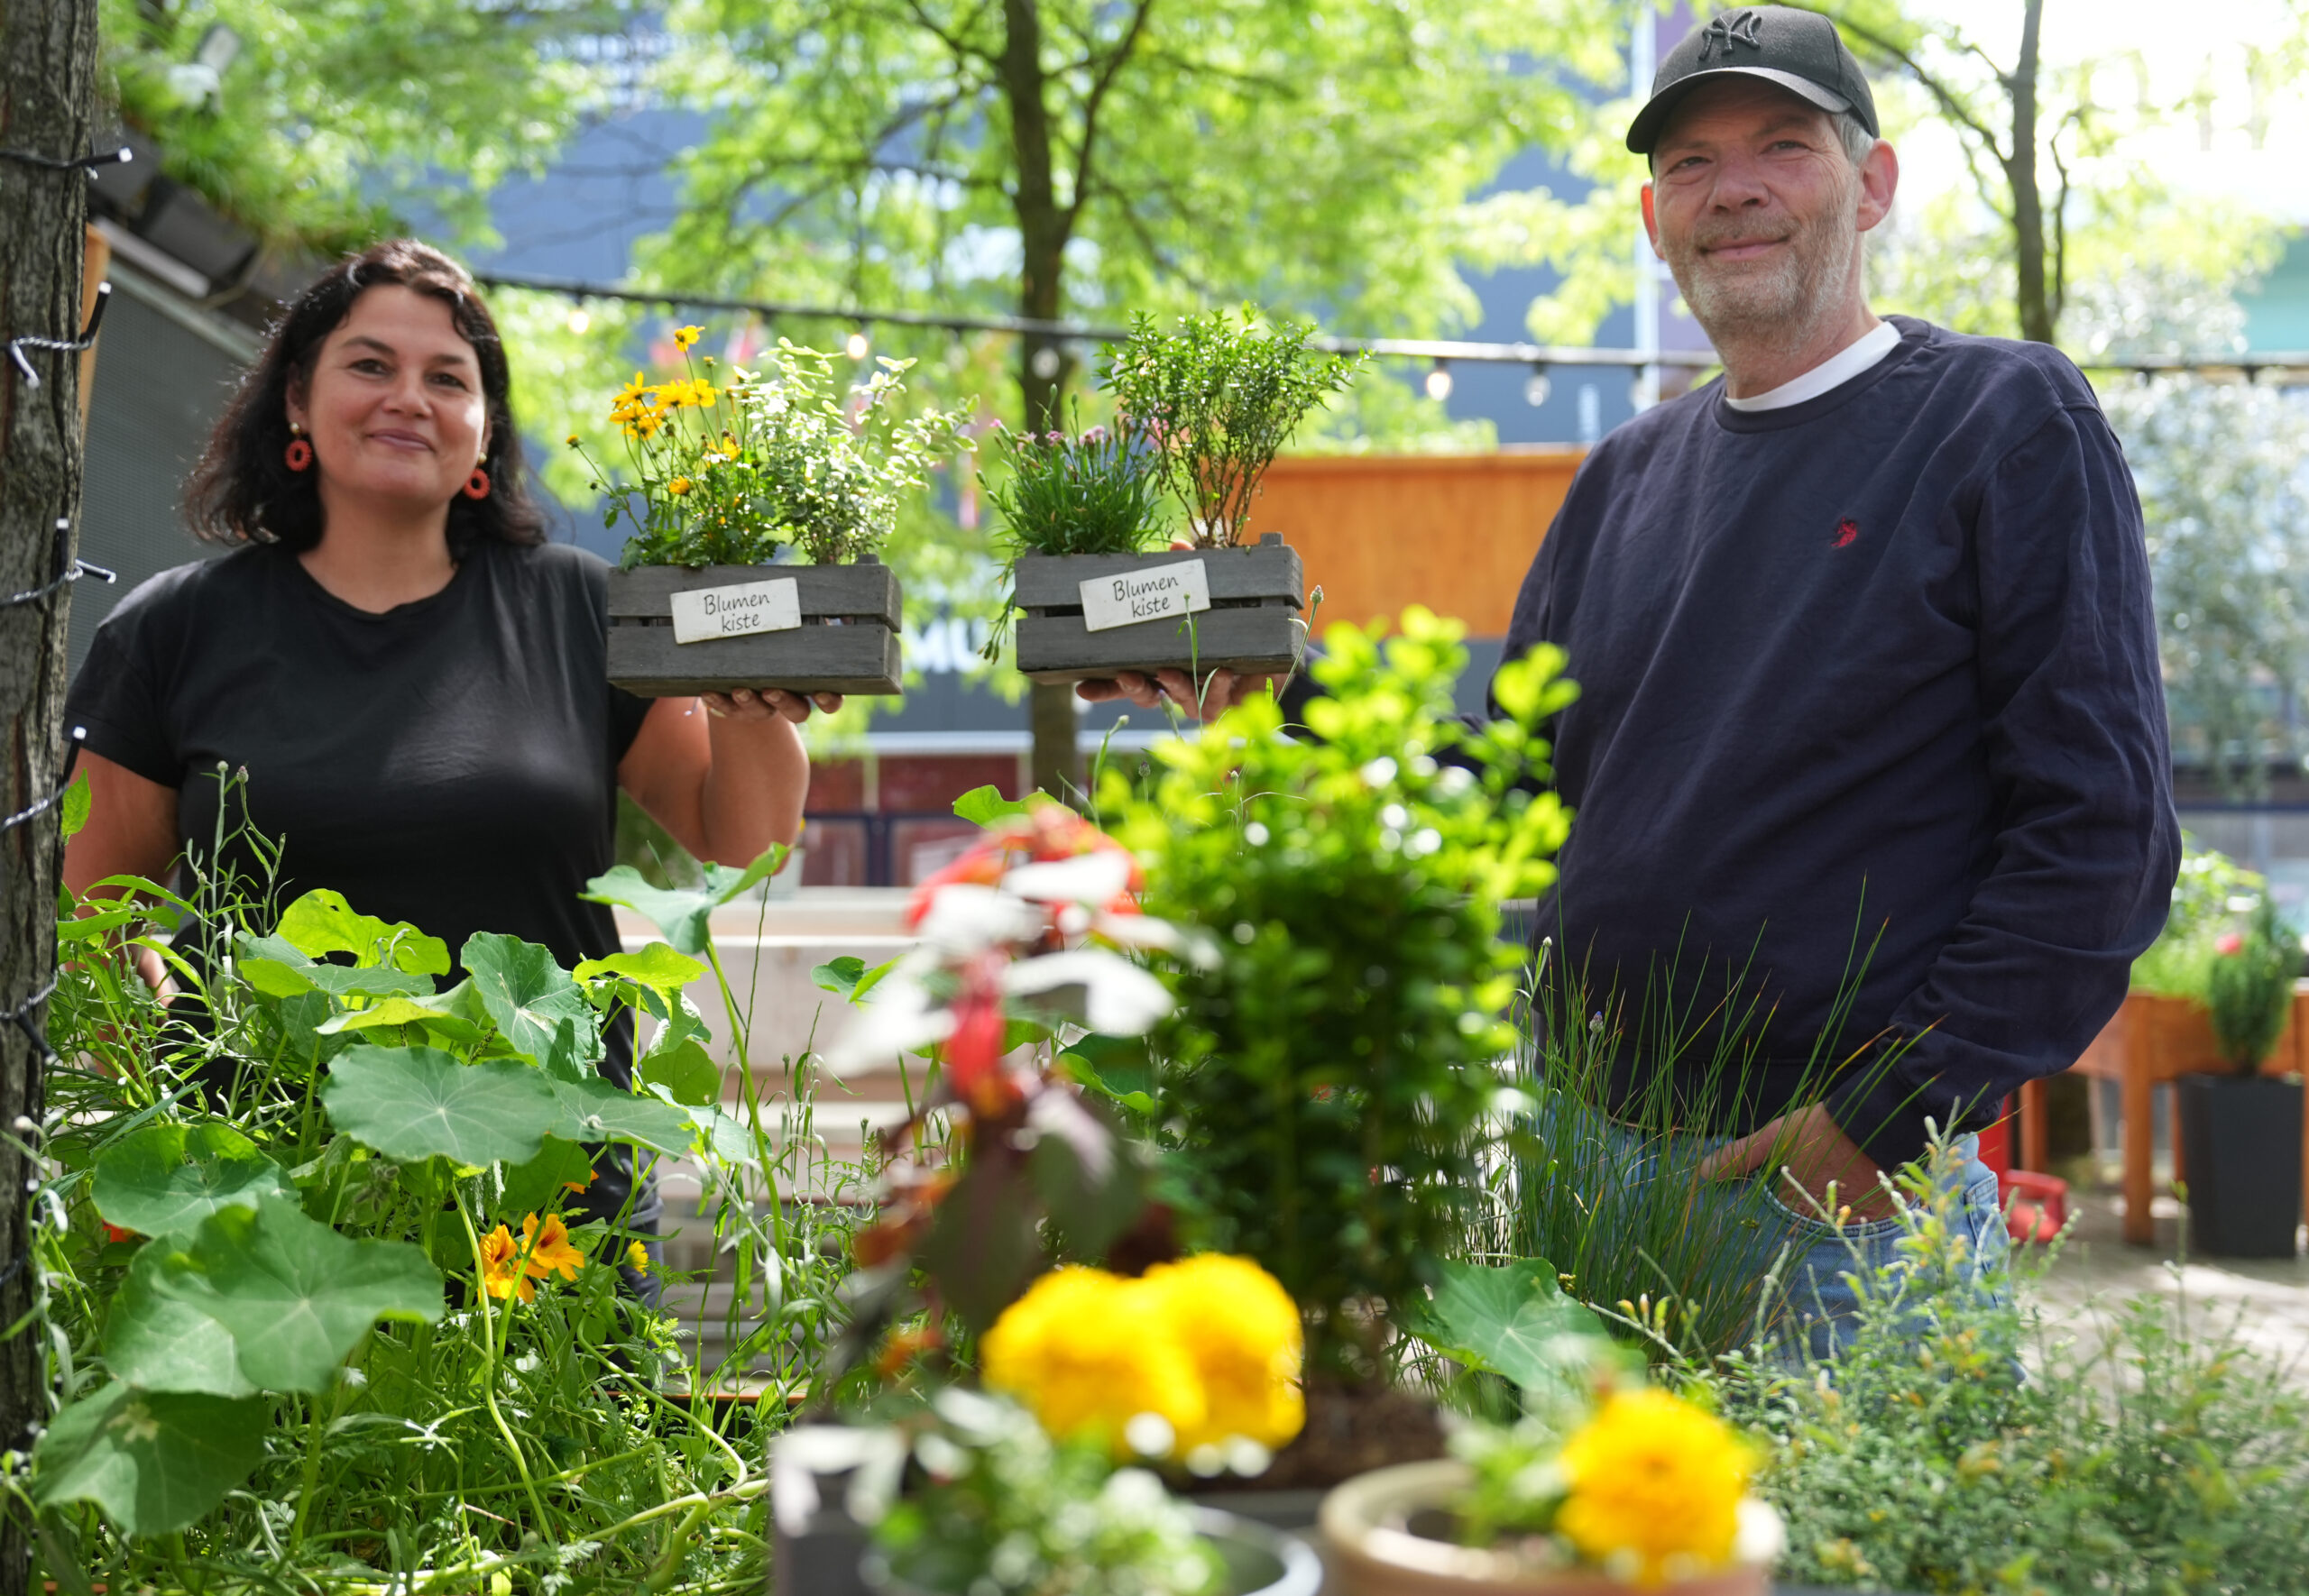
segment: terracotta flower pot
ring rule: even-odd
[[[1441,1509],[1468,1486],[1472,1473],[1462,1462],[1448,1460],[1394,1466],[1359,1476],[1334,1489],[1323,1501],[1320,1521],[1347,1596],[1624,1596],[1633,1589],[1595,1571],[1534,1573],[1511,1555],[1430,1537],[1412,1528],[1419,1516]],[[1762,1567],[1743,1566],[1707,1576],[1652,1588],[1666,1596],[1763,1596],[1770,1584]]]

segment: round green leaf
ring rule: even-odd
[[[517,1063],[493,1062],[463,1065],[446,1053],[425,1047],[393,1049],[364,1045],[352,1047],[334,1063],[321,1098],[337,1128],[387,1157],[408,1162],[438,1154],[475,1169],[501,1160],[520,1165],[538,1156],[544,1134],[555,1129],[562,1114],[553,1091],[538,1071]]]
[[[547,1083],[559,1104],[560,1117],[551,1127],[553,1134],[572,1142],[593,1143],[627,1140],[676,1157],[688,1154],[696,1138],[690,1113],[655,1097],[638,1096],[596,1077],[575,1082],[550,1078]]]
[[[95,1162],[91,1189],[98,1212],[109,1223],[152,1237],[190,1232],[210,1214],[224,1206],[253,1207],[265,1194],[287,1196],[290,1191],[278,1167],[246,1138],[225,1124],[212,1123],[193,1126],[149,1124],[106,1149]]]
[[[145,1391],[117,1381],[64,1408],[41,1437],[34,1454],[33,1496],[44,1507],[77,1500],[95,1501],[122,1532],[151,1537],[182,1530],[206,1515],[250,1473],[262,1456],[272,1404],[262,1397],[231,1399],[205,1395]]]
[[[515,1051],[543,1065],[557,1051],[557,1041],[566,1052],[569,1043],[560,1036],[566,1027],[575,1032],[575,1059],[588,1064],[603,1053],[598,1033],[599,1018],[582,990],[545,948],[509,936],[482,931],[467,940],[460,958],[471,977],[473,989],[498,1031]]]
[[[194,1367],[185,1357],[163,1352],[147,1315],[171,1326],[204,1318],[231,1344],[234,1374],[249,1388],[316,1392],[328,1388],[344,1360],[380,1317],[436,1323],[444,1314],[443,1278],[419,1248],[403,1243],[353,1240],[306,1216],[293,1203],[275,1198],[253,1210],[224,1209],[212,1215],[183,1249],[146,1248],[131,1268],[141,1289],[117,1298],[106,1356],[116,1374],[149,1390],[184,1383],[228,1384],[213,1367]]]
[[[415,975],[446,975],[450,968],[446,943],[402,922],[389,922],[354,911],[341,894],[330,889],[317,889],[302,895],[283,912],[276,935],[315,960],[335,952],[348,952],[364,963],[382,965]]]
[[[685,988],[704,976],[707,967],[662,942],[651,942],[637,952],[622,952],[580,963],[571,974],[581,985],[609,977],[632,989],[652,1014],[662,1018],[676,1005]]]

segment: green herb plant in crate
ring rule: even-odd
[[[1096,444],[1063,440],[1022,463],[1035,484],[997,499],[1017,551],[1012,564],[1018,669],[1038,681],[1054,683],[1176,667],[1200,677],[1219,667],[1253,674],[1284,674],[1295,668],[1306,637],[1304,575],[1298,557],[1275,533],[1252,540],[1251,511],[1265,472],[1308,412],[1352,381],[1358,362],[1309,349],[1310,327],[1263,322],[1246,307],[1238,316],[1218,311],[1181,319],[1167,331],[1142,314],[1126,344],[1108,350],[1102,381],[1117,404],[1116,429]],[[1136,514],[1151,492],[1166,490],[1184,514],[1185,550],[1143,554],[1155,527]]]
[[[780,340],[769,369],[719,368],[712,356],[691,356],[699,328],[676,333],[688,374],[651,385],[639,373],[613,397],[609,415],[624,439],[631,477],[625,482],[587,460],[611,495],[605,524],[625,521],[633,533],[610,583],[610,675],[613,683],[645,696],[680,696],[745,686],[817,693],[895,693],[899,691],[902,594],[879,553],[897,524],[900,495],[923,489],[937,463],[967,446],[957,410],[900,414],[906,362],[880,358],[870,379],[845,393],[834,377],[833,357]]]
[[[684,994],[711,967],[710,912],[775,867],[775,852],[743,871],[713,867],[697,892],[651,892],[613,872],[596,889],[658,918],[667,940],[564,970],[543,947],[483,932],[453,950],[318,890],[271,913],[269,886],[194,877],[183,896],[143,879],[105,883],[120,896],[62,905],[63,969],[49,1027],[58,1048],[41,1131],[34,1269],[54,1413],[28,1459],[12,1458],[0,1484],[34,1523],[41,1573],[61,1589],[401,1591],[759,1589],[764,1573],[762,1426],[782,1424],[785,1407],[717,1404],[709,1395],[754,1382],[777,1393],[800,1383],[842,1323],[850,1207],[781,1203],[780,1188],[846,1195],[864,1176],[813,1161],[807,1091],[767,1107],[751,1087],[741,1034],[739,1114],[725,1111],[705,1021]],[[700,1362],[634,1292],[657,1270],[621,1212],[589,1220],[574,1205],[602,1168],[676,1160],[698,1172],[703,1221],[733,1266],[726,1356]],[[605,1023],[626,1009],[657,1025],[627,1090],[597,1073]],[[165,1005],[125,970],[133,953],[157,951],[184,990]],[[158,905],[186,925],[175,944],[136,930]]]

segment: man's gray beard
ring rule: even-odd
[[[1854,205],[1838,207],[1839,225],[1794,234],[1789,255],[1768,274],[1711,278],[1699,268],[1703,258],[1696,246],[1670,257],[1670,271],[1690,312],[1718,347],[1729,343],[1776,353],[1798,350],[1839,307],[1838,289],[1847,278],[1862,243]]]

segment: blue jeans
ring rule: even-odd
[[[1817,1359],[1833,1359],[1851,1345],[1858,1331],[1860,1300],[1851,1279],[1898,1261],[1908,1225],[1899,1216],[1835,1225],[1811,1210],[1777,1171],[1767,1170],[1746,1179],[1761,1186],[1766,1209],[1779,1220],[1756,1236],[1749,1261],[1758,1282],[1777,1263],[1780,1292],[1771,1310],[1778,1323],[1750,1328],[1766,1330],[1778,1361],[1791,1367],[1801,1361],[1801,1347]],[[1969,1241],[1972,1276],[2000,1281],[2010,1244],[1994,1174],[1978,1157],[1977,1136],[1964,1135],[1953,1143],[1959,1157],[1946,1181],[1959,1197],[1951,1206],[1950,1224]],[[1633,1172],[1651,1165],[1645,1138],[1633,1129],[1614,1125]],[[1727,1207],[1743,1194],[1738,1181],[1726,1181],[1719,1188],[1699,1187],[1698,1199],[1706,1202],[1712,1188]],[[1922,1324],[1909,1320],[1913,1335],[1921,1338]],[[1991,1297],[2001,1296],[2001,1285],[1989,1286]],[[1716,1138],[1709,1147],[1731,1139]]]

